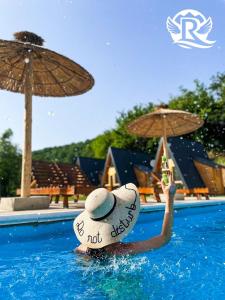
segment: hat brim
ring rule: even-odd
[[[96,221],[92,219],[87,211],[85,210],[75,219],[73,225],[75,233],[79,241],[83,244],[90,248],[94,249],[101,248],[107,245],[121,241],[132,229],[136,222],[140,211],[140,200],[138,190],[134,184],[129,183],[111,192],[116,196],[116,204],[114,209],[111,214],[104,219],[99,221]]]

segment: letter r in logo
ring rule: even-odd
[[[195,19],[191,18],[181,18],[181,23],[182,35],[182,39],[185,40],[191,40],[189,39],[195,40],[196,36],[195,32],[197,28],[197,23]]]

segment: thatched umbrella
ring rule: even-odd
[[[48,96],[59,97],[79,95],[86,92],[91,89],[94,84],[94,79],[87,71],[75,62],[64,56],[42,47],[44,40],[36,34],[25,31],[14,33],[15,41],[0,40],[0,88],[11,91],[25,94],[25,115],[24,138],[24,143],[22,165],[21,192],[22,197],[30,196],[30,184],[32,157],[31,151],[32,131],[32,95],[41,96]]]
[[[158,108],[153,112],[149,113],[138,118],[128,125],[128,132],[135,135],[143,137],[163,137],[164,160],[165,166],[167,163],[168,156],[167,145],[167,136],[178,136],[192,132],[196,130],[202,126],[204,122],[200,117],[194,114],[185,111],[177,110],[173,110],[165,108]]]

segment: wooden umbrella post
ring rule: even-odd
[[[21,197],[29,197],[30,195],[31,172],[32,164],[32,108],[32,91],[33,79],[32,60],[32,56],[30,52],[28,52],[28,54],[26,58],[25,59],[26,66],[24,67],[26,68],[25,73],[25,85],[24,89],[25,97],[25,104],[24,127],[24,144],[22,161],[22,165],[21,188]]]
[[[163,137],[163,153],[166,158],[167,160],[168,158],[168,153],[167,142],[167,138],[164,134]]]
[[[167,185],[169,181],[167,173],[168,171],[168,151],[167,144],[166,127],[166,115],[162,115],[163,121],[163,148],[162,165],[162,179],[165,185]]]
[[[168,158],[168,152],[167,143],[166,128],[166,117],[167,116],[163,115],[163,151],[166,158],[167,160]]]

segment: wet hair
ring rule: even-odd
[[[91,257],[93,258],[100,259],[101,259],[101,260],[106,258],[107,254],[106,255],[106,251],[104,247],[102,248],[97,249],[87,248],[86,254]]]

